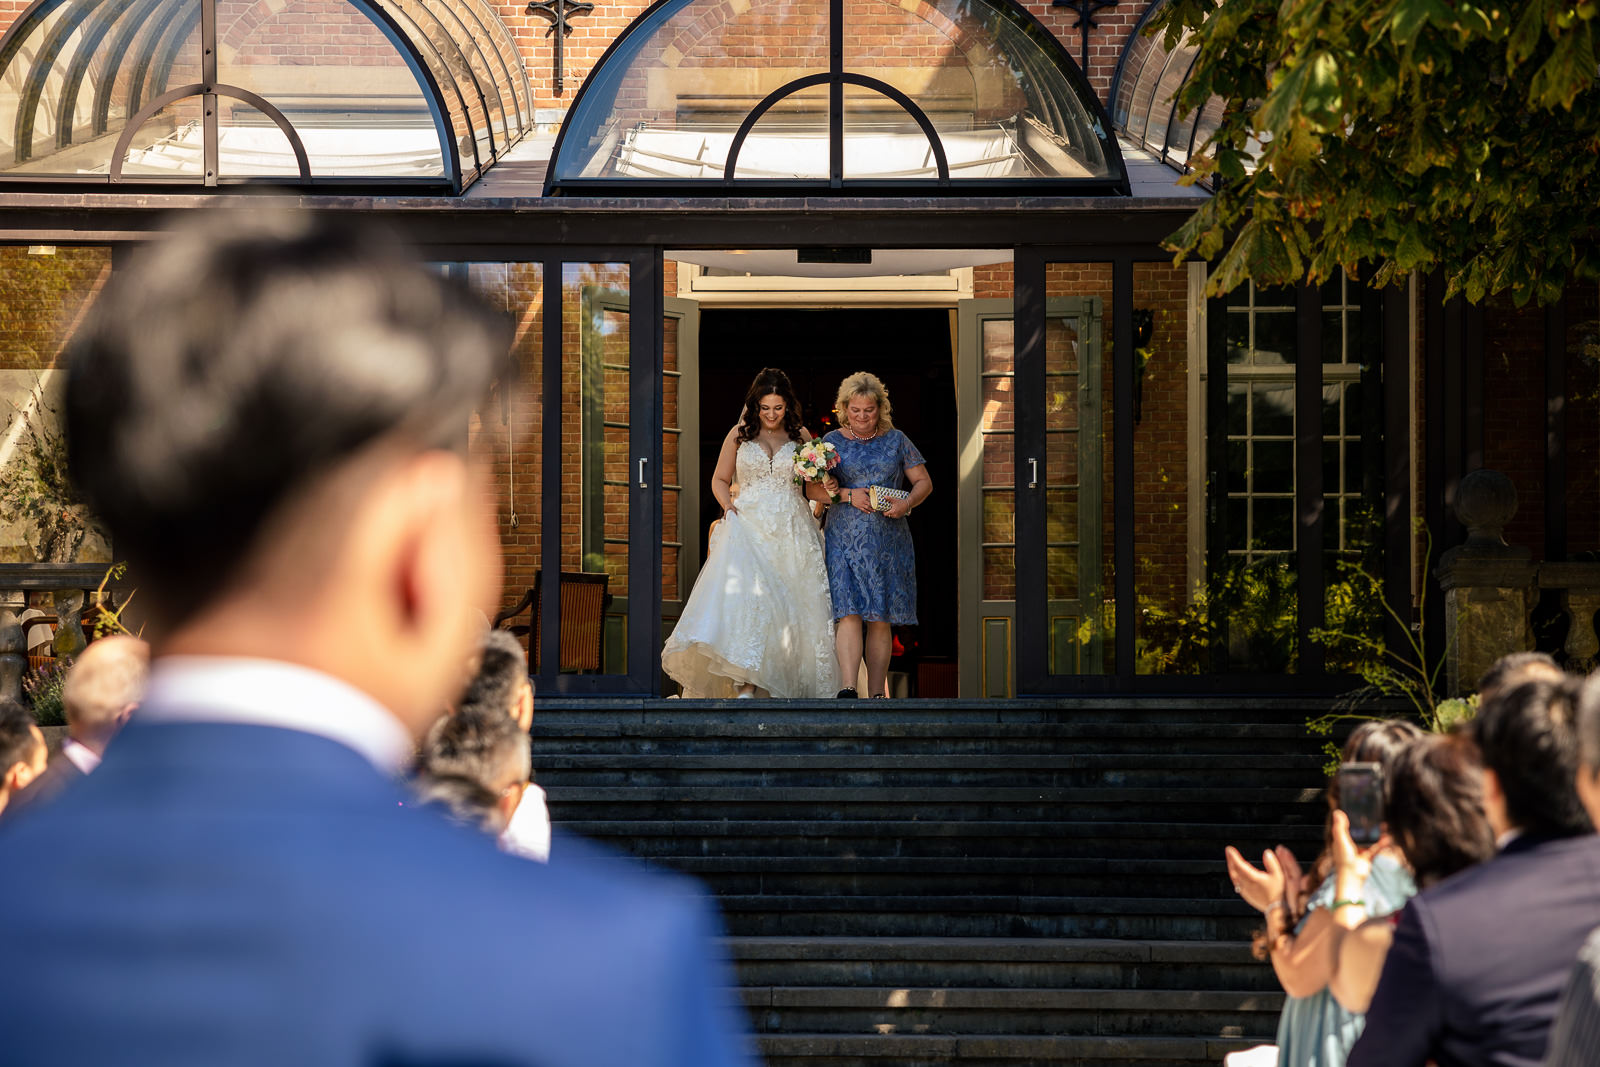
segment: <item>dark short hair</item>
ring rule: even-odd
[[[17,763],[30,761],[39,742],[33,730],[34,720],[29,711],[18,702],[0,697],[0,776]]]
[[[1518,682],[1529,679],[1523,678],[1524,672],[1553,672],[1557,677],[1563,673],[1561,668],[1549,654],[1535,651],[1522,651],[1508,654],[1497,659],[1478,679],[1476,689],[1480,696],[1493,696],[1510,682]]]
[[[1472,727],[1472,737],[1482,753],[1484,765],[1495,772],[1505,795],[1509,819],[1524,831],[1542,836],[1569,836],[1590,831],[1591,824],[1576,794],[1575,777],[1579,761],[1577,719],[1579,686],[1571,680],[1559,683],[1532,681],[1518,685],[1481,707]]]
[[[1577,728],[1580,764],[1591,773],[1600,773],[1600,672],[1591,675],[1579,684]]]
[[[479,825],[489,825],[503,783],[508,776],[525,782],[530,772],[530,739],[504,710],[486,711],[465,708],[436,722],[423,743],[415,786],[424,802],[440,803],[459,819]]]
[[[1495,849],[1495,836],[1484,811],[1482,771],[1476,752],[1465,739],[1454,736],[1426,735],[1407,746],[1391,764],[1387,784],[1387,827],[1412,868],[1418,885],[1423,888],[1490,857]]]
[[[519,640],[507,630],[488,630],[482,639],[478,666],[462,699],[462,710],[508,715],[521,686],[528,682],[527,660]]]
[[[198,212],[116,272],[68,350],[65,413],[70,468],[82,492],[134,569],[162,622],[179,623],[222,592],[237,575],[267,520],[319,476],[375,441],[392,440],[420,450],[465,447],[468,421],[504,360],[511,336],[505,318],[422,264],[390,234],[351,218],[292,211],[241,209]]]

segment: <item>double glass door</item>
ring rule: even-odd
[[[492,615],[525,636],[536,687],[543,696],[653,692],[661,630],[656,587],[662,568],[662,439],[657,427],[663,394],[661,359],[662,303],[659,260],[653,249],[631,248],[532,250],[517,261],[457,263],[448,268],[508,314],[515,326],[515,342],[494,396],[474,420],[468,447],[492,464],[506,576],[502,603]]]

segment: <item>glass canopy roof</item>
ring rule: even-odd
[[[659,0],[611,45],[578,94],[557,142],[545,189],[549,195],[671,190],[675,195],[842,188],[980,191],[1008,187],[1089,195],[1127,193],[1123,164],[1100,102],[1058,40],[1012,0]]]
[[[1180,172],[1188,173],[1190,158],[1202,148],[1221,123],[1225,103],[1220,96],[1213,96],[1205,106],[1180,119],[1177,112],[1176,94],[1189,76],[1199,49],[1186,36],[1169,52],[1161,34],[1147,36],[1143,32],[1153,15],[1165,6],[1165,0],[1158,0],[1149,7],[1129,37],[1114,79],[1112,94],[1112,122],[1129,141]]]
[[[145,182],[206,185],[265,180],[281,185],[417,186],[458,193],[473,181],[533,125],[531,93],[512,36],[488,0],[36,0],[0,41],[0,182]]]

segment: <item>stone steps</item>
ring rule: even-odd
[[[1216,859],[1174,860],[1165,859],[1121,860],[1040,857],[760,856],[673,857],[668,865],[700,879],[719,895],[780,895],[845,894],[856,896],[924,895],[1090,895],[1102,892],[1107,878],[1121,878],[1139,886],[1142,895],[1178,899],[1226,899],[1234,896],[1223,861]]]
[[[882,1034],[867,1036],[793,1033],[780,1035],[763,1035],[757,1040],[767,1067],[926,1067],[931,1064],[959,1064],[963,1067],[1017,1067],[1024,1064],[1093,1064],[1097,1067],[1149,1067],[1153,1062],[1168,1067],[1215,1067],[1227,1053],[1263,1043],[1252,1039],[1215,1039],[1200,1037],[1150,1037],[1123,1035],[1075,1036],[918,1035]]]
[[[1047,820],[829,820],[642,819],[561,821],[566,829],[660,863],[677,856],[753,856],[776,855],[820,856],[1079,857],[1104,860],[1128,858],[1216,859],[1227,843],[1254,854],[1283,842],[1301,856],[1313,855],[1322,842],[1322,827],[1309,821],[1276,826],[1242,823],[1055,822]]]
[[[1270,969],[1253,959],[1246,943],[1117,939],[968,938],[936,937],[894,939],[825,937],[756,937],[727,939],[728,949],[745,984],[756,985],[1035,989],[1200,989],[1277,994],[1279,987]]]
[[[545,782],[555,817],[564,820],[651,818],[809,821],[818,823],[843,820],[1016,821],[1073,819],[1082,822],[1135,819],[1168,823],[1188,819],[1207,823],[1246,813],[1259,822],[1305,823],[1316,818],[1313,808],[1319,789],[1222,789],[1082,788],[1047,786],[825,786],[773,785],[767,786],[559,786]]]
[[[1283,998],[1269,966],[1250,957],[1248,941],[1261,919],[1231,891],[1221,854],[1227,843],[1255,852],[1283,842],[1307,859],[1321,846],[1324,816],[1321,741],[1304,732],[1308,701],[1210,697],[1198,700],[1102,698],[1012,702],[540,701],[534,732],[535,766],[558,825],[698,878],[717,895],[760,1051],[772,1067],[1070,1064],[1158,1067],[1216,1064],[1226,1052],[1272,1040]]]
[[[1248,774],[1254,787],[1299,788],[1323,764],[1319,757],[1279,755],[1198,758],[1191,755],[1059,754],[789,753],[706,754],[658,751],[649,753],[537,754],[539,779],[545,785],[656,787],[958,787],[1016,787],[1152,789],[1204,789],[1224,797]]]

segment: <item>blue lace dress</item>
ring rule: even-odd
[[[858,614],[866,621],[885,621],[897,625],[914,625],[917,621],[914,547],[906,518],[892,519],[880,513],[867,513],[842,502],[829,508],[825,527],[827,572],[835,619]],[[926,463],[922,455],[901,430],[890,430],[866,441],[858,441],[835,429],[824,438],[838,449],[841,461],[834,473],[842,487],[863,488],[873,486],[907,488],[906,470]]]

